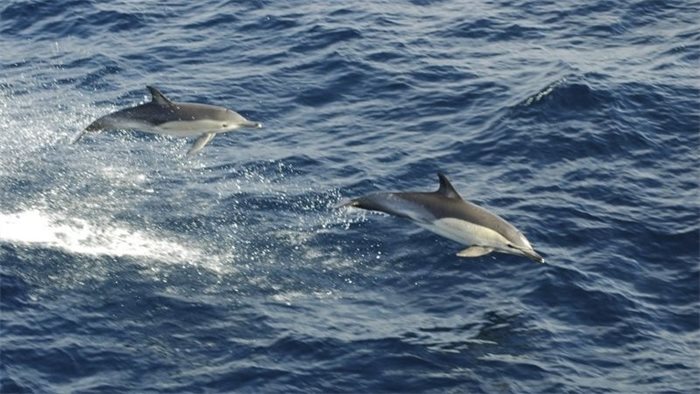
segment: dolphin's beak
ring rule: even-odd
[[[525,256],[536,262],[540,263],[544,263],[545,262],[544,258],[537,253],[533,250],[525,250],[521,249]]]
[[[241,124],[241,126],[251,128],[262,128],[262,123],[258,122],[250,121],[246,121],[245,123]]]
[[[516,254],[517,255],[521,255],[539,263],[544,263],[544,258],[536,252],[531,248],[527,248],[510,245],[513,249],[509,249],[506,253]]]

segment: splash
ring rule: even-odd
[[[161,235],[131,228],[127,226],[110,224],[103,225],[79,218],[64,218],[37,210],[27,210],[17,213],[0,213],[0,241],[8,243],[24,245],[35,245],[64,250],[71,253],[92,256],[134,257],[167,262],[191,263],[205,260],[206,253],[198,249]],[[217,270],[217,265],[212,265],[213,270]]]

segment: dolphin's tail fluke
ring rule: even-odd
[[[342,200],[333,207],[338,208],[350,207],[368,210],[381,211],[385,213],[386,209],[383,205],[376,201],[374,201],[374,197],[380,195],[379,194],[363,196],[358,198],[350,199],[346,199]]]
[[[83,136],[87,131],[87,129],[85,129],[80,131],[74,135],[70,142],[70,144],[74,144],[78,142]]]
[[[103,117],[94,121],[84,129],[77,133],[72,139],[70,143],[73,144],[77,143],[86,133],[91,132],[98,132],[107,129],[106,124],[102,121],[107,117]]]
[[[337,203],[332,206],[333,209],[337,209],[347,207],[357,207],[358,203],[356,199],[343,199]]]
[[[414,206],[397,197],[395,193],[375,193],[352,199],[342,201],[335,206],[336,208],[349,207],[381,212],[405,218],[417,220],[420,215],[414,214],[413,210]]]

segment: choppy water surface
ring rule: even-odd
[[[294,1],[111,2],[15,0],[0,4],[0,392],[536,392],[699,392],[700,342],[699,98],[700,4],[695,2],[624,1],[566,2],[471,2],[443,1],[322,3]],[[515,256],[495,254],[470,260],[455,257],[461,246],[393,217],[331,208],[343,198],[381,190],[431,190],[437,187],[436,171],[446,172],[462,195],[512,221],[548,259],[543,266]],[[190,141],[133,133],[103,133],[69,146],[69,137],[100,115],[147,100],[146,84],[156,85],[174,100],[221,104],[265,124],[265,128],[220,135],[196,157],[185,157]]]

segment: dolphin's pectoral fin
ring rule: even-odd
[[[491,248],[480,246],[472,246],[457,253],[457,256],[462,257],[477,257],[485,255],[490,253],[494,250]]]
[[[197,139],[193,145],[187,153],[187,155],[192,155],[198,152],[202,149],[213,139],[216,134],[217,133],[206,133],[204,134],[203,134],[199,137]]]

